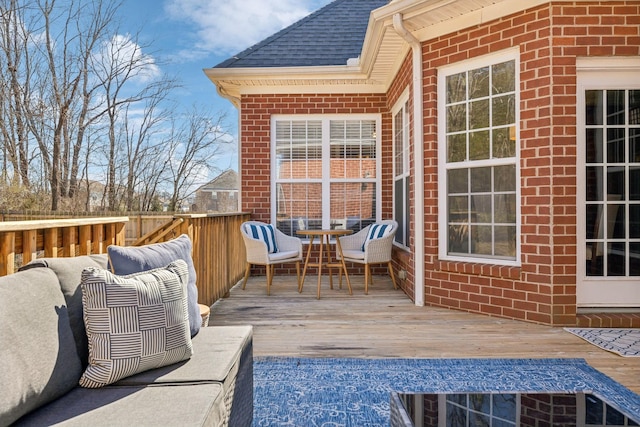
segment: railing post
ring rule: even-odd
[[[44,231],[44,253],[45,257],[58,257],[58,228],[51,228]]]
[[[36,230],[27,230],[23,231],[22,244],[22,259],[23,265],[37,258],[37,235]]]
[[[15,269],[15,232],[6,232],[4,233],[0,233],[0,275],[2,276],[14,273]]]

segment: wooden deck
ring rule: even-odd
[[[349,296],[346,286],[339,290],[336,282],[332,291],[327,278],[323,283],[321,300],[316,300],[317,276],[307,275],[302,295],[296,291],[295,277],[274,277],[270,298],[266,296],[266,280],[264,276],[251,277],[244,292],[238,284],[231,290],[230,297],[219,300],[212,307],[210,325],[250,324],[254,326],[254,356],[329,357],[356,357],[379,358],[403,357],[438,358],[584,358],[589,364],[635,392],[640,394],[640,358],[626,358],[600,349],[565,331],[560,327],[551,327],[432,307],[417,307],[401,290],[394,290],[388,277],[376,276],[368,295],[364,295],[364,284],[361,276],[352,276],[353,295]]]

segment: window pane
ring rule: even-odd
[[[466,130],[466,104],[458,104],[447,107],[447,132],[457,132],[461,131]]]
[[[321,224],[322,199],[321,194],[321,183],[280,183],[276,185],[276,204],[277,210],[278,228],[286,234],[292,234],[298,229],[320,228]]]
[[[635,129],[631,128],[633,129],[629,129],[629,162],[634,163],[640,163],[640,129]]]
[[[492,226],[477,226],[471,225],[471,253],[481,255],[492,255]]]
[[[449,208],[449,216],[448,221],[460,223],[461,222],[468,222],[468,200],[469,200],[467,196],[451,196],[448,198]]]
[[[603,179],[603,167],[599,166],[588,166],[586,169],[586,179],[587,183],[586,192],[586,201],[600,201],[604,200],[604,194],[603,189],[601,183]]]
[[[495,178],[494,191],[501,192],[506,191],[515,192],[516,186],[515,165],[508,165],[502,166],[495,167]]]
[[[629,125],[640,125],[640,90],[629,90]]]
[[[367,224],[375,221],[376,202],[375,195],[375,183],[332,183],[330,187],[331,196],[330,203],[331,208],[330,217],[330,225],[332,229],[351,229],[355,231],[359,231],[363,222]]]
[[[619,167],[614,166],[606,168],[608,172],[607,181],[607,200],[626,200],[625,185],[625,180],[624,171]]]
[[[511,94],[492,98],[492,126],[498,126],[515,123],[515,95]]]
[[[449,225],[449,231],[448,252],[463,254],[469,254],[469,237],[468,233],[469,227],[465,224],[457,224],[455,225]]]
[[[498,94],[515,91],[515,61],[508,61],[500,64],[492,65],[492,94]]]
[[[634,201],[640,200],[640,167],[636,166],[631,166],[633,167],[629,167],[629,199]]]
[[[469,129],[476,129],[485,128],[489,127],[489,100],[487,99],[471,102],[469,105]]]
[[[640,238],[640,205],[630,205],[629,210],[629,238]]]
[[[471,188],[471,192],[475,193],[478,192],[491,192],[491,168],[487,167],[482,168],[475,168],[471,169],[470,173],[471,175],[470,180]]]
[[[608,128],[607,131],[607,163],[621,163],[625,162],[624,149],[625,151],[625,132],[624,128]]]
[[[586,123],[588,125],[603,125],[603,91],[599,90],[588,90],[585,94]]]
[[[455,134],[447,136],[447,162],[458,162],[466,160],[466,134]]]
[[[603,162],[603,134],[601,128],[590,128],[586,130],[586,155],[587,163],[599,163]]]
[[[480,131],[476,132],[470,133],[469,138],[469,159],[473,160],[490,159],[490,148],[489,131]]]
[[[466,73],[463,72],[458,74],[449,76],[446,79],[447,91],[447,103],[455,103],[463,101],[466,99]]]
[[[620,125],[625,123],[625,90],[607,90],[607,125]]]
[[[494,207],[495,217],[494,219],[495,223],[507,223],[516,224],[516,198],[515,194],[500,194],[494,196]]]
[[[448,171],[448,194],[462,193],[466,193],[469,191],[468,182],[468,169],[457,169]]]
[[[495,251],[494,255],[502,257],[515,257],[516,254],[515,249],[515,236],[516,230],[515,226],[496,226],[494,234],[495,236]]]
[[[471,198],[471,214],[472,216],[471,221],[481,223],[492,223],[492,205],[491,203],[492,199],[490,195],[472,195]]]
[[[489,96],[489,67],[484,67],[482,68],[476,69],[469,72],[469,99],[472,99]]]
[[[492,133],[493,154],[493,158],[504,158],[515,157],[516,153],[516,145],[515,126],[509,126],[511,127],[494,129]]]

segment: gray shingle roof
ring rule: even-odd
[[[248,68],[346,65],[348,59],[358,57],[361,52],[371,11],[387,4],[390,0],[336,0],[317,11],[251,47],[213,67],[216,68]]]

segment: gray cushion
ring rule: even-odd
[[[225,326],[223,327],[208,327],[202,328],[199,334],[192,339],[193,349],[193,355],[189,361],[145,372],[120,380],[116,385],[138,385],[154,383],[173,383],[203,381],[215,381],[224,382],[232,368],[239,363],[242,352],[252,343],[252,326]]]
[[[21,271],[33,268],[46,267],[54,271],[57,276],[60,286],[65,298],[68,309],[70,323],[75,341],[76,349],[84,370],[88,362],[88,343],[83,319],[82,296],[80,285],[82,271],[86,267],[106,268],[107,262],[107,254],[60,258],[43,258],[35,260],[25,266],[21,267]]]
[[[196,285],[196,272],[191,255],[192,245],[188,235],[184,234],[174,239],[166,242],[136,247],[125,247],[110,245],[108,249],[109,263],[114,273],[120,275],[132,274],[152,269],[163,267],[177,259],[182,259],[187,263],[189,270],[188,295],[190,328],[191,336],[195,336],[200,329],[202,320],[198,304],[198,291]]]
[[[72,330],[69,324],[69,313],[55,273],[49,269],[37,268],[19,272],[0,279],[0,425],[8,425],[26,413],[46,403],[63,395],[76,386],[82,372],[82,366],[77,353]]]
[[[41,426],[58,425],[84,427],[127,427],[134,426],[138,427],[179,426],[183,427],[198,426],[217,426],[226,425],[223,416],[225,408],[222,399],[222,388],[220,384],[191,384],[183,386],[151,387],[115,387],[109,386],[97,389],[89,389],[78,387],[66,395],[19,420],[14,426]]]
[[[190,358],[192,354],[192,345],[189,329],[186,286],[188,274],[187,264],[182,260],[177,260],[165,267],[127,276],[117,276],[104,269],[88,268],[83,271],[81,285],[83,297],[84,316],[89,345],[89,364],[79,382],[82,387],[97,388],[110,384],[133,374],[168,365]]]

